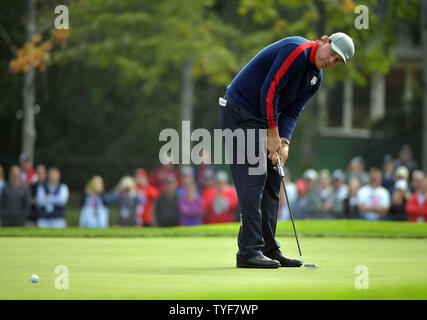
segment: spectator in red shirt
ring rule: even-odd
[[[153,207],[155,202],[159,196],[159,192],[156,187],[152,186],[148,181],[148,177],[147,173],[145,169],[140,168],[135,170],[134,176],[137,187],[137,191],[144,200],[145,198],[145,203],[138,206],[136,212],[137,222],[139,226],[151,226],[153,223]]]
[[[37,182],[37,174],[33,167],[33,163],[30,158],[27,154],[21,154],[19,160],[20,160],[21,178],[22,182],[26,185],[30,185],[36,182]]]
[[[214,191],[205,194],[204,204],[205,204],[207,213],[205,219],[205,223],[211,224],[216,223],[236,222],[236,210],[238,205],[238,201],[237,194],[235,188],[228,184],[228,174],[224,171],[220,170],[216,175],[216,185]]]
[[[200,164],[195,167],[195,180],[198,188],[201,190],[207,185],[205,184],[209,184],[209,180],[214,180],[215,171],[215,167],[214,165],[210,163],[211,157],[210,158],[210,153],[205,150],[200,151],[200,156],[202,160]]]
[[[407,202],[405,208],[406,213],[408,216],[408,220],[412,222],[427,222],[427,177],[424,177],[421,184],[419,191],[414,193]]]
[[[168,176],[173,175],[178,183],[178,187],[179,186],[181,185],[180,180],[180,176],[179,171],[175,169],[173,163],[171,162],[167,164],[157,168],[152,171],[149,176],[148,180],[150,185],[151,185],[157,189],[159,193],[164,193],[166,190],[166,179]]]
[[[212,193],[216,193],[216,186],[215,171],[211,169],[207,169],[205,173],[204,181],[203,185],[200,190],[203,201],[205,201],[205,198],[210,198],[206,196]]]

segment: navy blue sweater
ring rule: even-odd
[[[314,62],[314,57],[319,41],[310,41],[302,37],[287,37],[272,44],[263,49],[254,57],[249,62],[237,75],[227,89],[227,96],[236,103],[265,119],[266,128],[273,128],[278,127],[280,136],[291,139],[298,117],[308,100],[316,93],[320,86],[323,78],[322,70],[318,70]]]

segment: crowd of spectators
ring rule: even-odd
[[[339,169],[335,170],[331,173],[325,169],[318,172],[312,169],[306,170],[301,178],[291,183],[289,173],[286,179],[288,198],[295,217],[301,219],[354,219],[400,221],[427,222],[427,178],[423,171],[417,169],[416,163],[412,159],[412,153],[410,147],[405,144],[400,151],[396,160],[389,153],[384,156],[382,168],[371,167],[367,172],[362,156],[356,156],[349,162],[346,173]],[[286,220],[289,216],[285,198],[282,191],[279,214],[280,219]]]
[[[171,163],[155,169],[149,173],[144,168],[138,168],[130,175],[122,177],[115,188],[105,191],[103,177],[95,175],[88,181],[79,201],[80,209],[79,226],[90,228],[104,228],[110,225],[110,210],[113,203],[116,211],[114,225],[123,226],[181,226],[233,222],[239,219],[238,199],[235,188],[229,183],[228,173],[208,164],[202,164],[196,167],[184,166],[179,170]],[[303,173],[302,177],[293,181],[290,172],[286,169],[285,182],[288,197],[295,219],[355,219],[427,222],[427,178],[412,159],[411,148],[404,145],[395,160],[390,154],[384,156],[382,168],[372,168],[366,170],[363,158],[359,155],[351,159],[345,172],[339,169],[333,171],[308,169]],[[9,180],[5,182],[3,169],[0,164],[0,226],[36,226],[44,228],[66,228],[65,212],[69,197],[69,190],[66,184],[62,182],[60,170],[55,167],[47,168],[40,163],[34,170],[30,158],[25,154],[20,157],[20,165],[12,165],[9,170]],[[284,220],[290,219],[284,191],[280,190],[279,219]]]

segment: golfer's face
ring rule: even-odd
[[[318,50],[319,51],[318,58],[316,64],[318,68],[329,68],[336,65],[336,64],[343,63],[343,61],[341,57],[338,53],[333,50],[330,42],[326,42],[320,46]]]

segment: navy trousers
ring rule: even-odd
[[[241,226],[238,237],[238,244],[239,250],[237,255],[244,259],[278,250],[280,245],[275,238],[279,200],[281,178],[275,170],[271,160],[267,159],[267,151],[264,152],[267,164],[267,168],[262,174],[252,175],[248,173],[249,168],[258,166],[252,164],[245,159],[245,163],[239,165],[236,160],[238,152],[247,152],[249,147],[243,148],[237,144],[237,139],[233,139],[233,152],[232,156],[233,162],[230,166],[232,175],[236,189],[241,210],[240,217]],[[261,116],[252,113],[246,109],[236,104],[226,95],[227,105],[223,106],[219,105],[219,124],[222,129],[230,129],[233,131],[237,129],[243,129],[246,138],[248,129],[255,129],[259,133],[259,129],[265,129],[265,124]],[[267,145],[264,137],[257,133],[254,143]],[[246,144],[249,140],[245,138]],[[259,150],[257,146],[254,150]],[[259,156],[259,152],[255,155]]]

